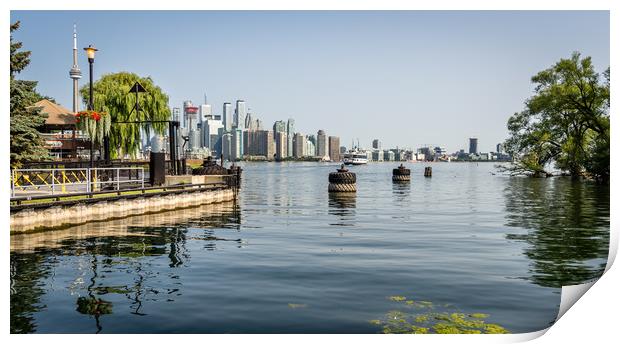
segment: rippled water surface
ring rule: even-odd
[[[492,163],[433,163],[433,178],[423,178],[424,164],[409,164],[413,176],[411,184],[392,184],[391,171],[396,163],[378,163],[351,168],[358,176],[358,193],[353,196],[335,196],[327,194],[327,174],[336,168],[335,164],[299,163],[245,163],[239,203],[212,205],[48,232],[11,236],[11,333],[47,332],[88,333],[196,332],[201,333],[377,333],[382,329],[369,320],[380,319],[398,306],[389,296],[402,296],[410,300],[422,300],[460,312],[489,314],[488,321],[502,326],[511,332],[529,332],[547,327],[557,317],[561,286],[583,282],[598,277],[605,268],[609,237],[609,187],[562,178],[540,179],[512,178],[496,175]]]

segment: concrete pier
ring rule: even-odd
[[[136,215],[155,213],[175,209],[193,207],[205,204],[212,204],[236,200],[236,192],[231,188],[221,188],[219,189],[205,189],[172,194],[145,194],[137,197],[95,201],[86,203],[65,204],[39,208],[35,207],[11,211],[10,220],[10,233],[19,233],[39,230],[59,228],[92,222],[106,221]]]

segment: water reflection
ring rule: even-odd
[[[398,204],[407,200],[408,200],[410,193],[411,185],[410,181],[393,181],[392,184],[392,190],[394,197],[395,202]]]
[[[353,192],[349,193],[342,193],[334,192],[332,193],[328,193],[329,201],[328,203],[329,207],[328,213],[337,217],[338,222],[334,223],[330,223],[330,225],[339,226],[353,226],[354,224],[353,220],[355,219],[356,214],[355,210],[356,206],[356,193]]]
[[[527,243],[524,253],[531,261],[530,268],[530,275],[526,278],[541,286],[558,288],[564,285],[574,285],[599,277],[604,271],[608,255],[609,237],[609,186],[587,183],[561,178],[548,179],[510,178],[504,190],[506,215],[506,225],[521,229],[521,231],[508,234],[506,238]]]
[[[199,240],[207,242],[207,249],[215,249],[216,242],[227,241],[242,243],[240,238],[221,238],[215,235],[214,228],[224,229],[228,234],[232,228],[236,234],[240,227],[240,212],[236,205],[224,203],[142,216],[136,216],[120,220],[90,224],[61,230],[11,236],[10,270],[11,296],[10,333],[29,333],[37,331],[34,315],[47,307],[42,301],[46,279],[58,268],[57,258],[76,260],[75,268],[71,268],[68,288],[75,301],[75,311],[93,319],[94,332],[99,333],[104,329],[104,316],[113,313],[115,303],[129,303],[130,313],[139,316],[148,315],[143,310],[143,303],[151,301],[173,302],[175,296],[180,296],[182,282],[174,269],[188,263],[191,257],[187,245],[189,240]],[[167,256],[170,273],[163,275],[157,270],[151,257]]]
[[[45,257],[38,255],[10,254],[10,333],[34,333],[37,327],[33,315],[38,312],[45,309],[45,305],[41,304],[41,298],[45,293],[44,286],[40,281],[46,278],[50,275],[50,270],[48,265],[43,263]]]

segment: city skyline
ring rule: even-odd
[[[180,107],[184,100],[198,101],[206,93],[216,115],[222,103],[244,99],[267,124],[286,118],[296,118],[299,132],[312,133],[319,127],[338,134],[343,144],[359,139],[362,146],[370,147],[372,138],[380,138],[385,147],[415,147],[428,144],[445,146],[449,152],[466,148],[468,137],[479,137],[480,151],[491,151],[507,137],[506,119],[523,108],[523,100],[532,93],[531,76],[574,51],[591,57],[600,71],[609,65],[609,13],[604,11],[568,12],[343,12],[207,12],[201,11],[159,12],[69,11],[45,12],[11,11],[11,21],[22,20],[22,28],[13,36],[24,43],[24,49],[32,51],[32,64],[17,78],[39,81],[38,92],[54,98],[62,105],[71,107],[72,83],[68,76],[71,64],[73,24],[77,22],[78,48],[92,44],[100,49],[95,64],[95,79],[106,73],[128,71],[151,77],[170,97],[169,107]],[[563,26],[562,33],[556,30],[558,23],[580,21],[580,26]],[[77,58],[82,69],[86,64],[86,58],[82,54]],[[97,29],[111,21],[117,24],[104,30]],[[140,23],[159,22],[157,27]],[[522,23],[537,23],[527,27]],[[226,23],[239,23],[232,27]]]

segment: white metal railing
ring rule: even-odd
[[[114,167],[110,168],[80,168],[36,169],[13,169],[11,175],[11,196],[35,195],[40,194],[57,194],[78,193],[98,191],[109,185],[116,190],[121,190],[121,185],[128,184],[137,184],[144,188],[145,175],[143,167]]]
[[[143,189],[145,177],[143,167],[113,167],[111,168],[95,168],[91,169],[90,180],[93,180],[91,192],[101,190],[102,187],[106,185],[113,185],[115,190],[120,190],[121,184],[139,183]],[[122,179],[121,172],[127,172],[127,179]],[[132,180],[132,171],[136,171],[136,178]]]

